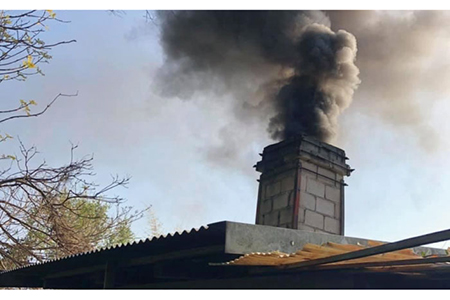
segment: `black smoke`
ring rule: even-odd
[[[277,140],[300,134],[312,135],[324,141],[331,141],[337,132],[337,120],[340,113],[351,104],[353,94],[359,83],[359,71],[354,63],[357,51],[355,38],[348,32],[341,30],[334,32],[329,28],[329,19],[320,12],[276,11],[179,11],[177,12],[159,12],[158,17],[161,27],[161,41],[166,59],[164,65],[161,69],[155,85],[163,96],[176,97],[187,99],[194,97],[198,92],[212,92],[218,95],[231,95],[235,105],[235,115],[244,122],[249,119],[256,119],[267,124],[267,130],[272,138]]]

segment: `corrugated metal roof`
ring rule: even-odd
[[[42,262],[31,264],[0,272],[0,275],[15,271],[29,268],[37,266],[44,265],[66,260],[77,257],[81,257],[92,254],[103,252],[101,253],[109,252],[115,250],[121,249],[130,248],[136,245],[141,245],[148,244],[157,240],[164,240],[169,239],[180,236],[185,236],[189,235],[193,233],[202,232],[208,230],[209,226],[205,225],[198,228],[194,228],[187,230],[183,230],[181,233],[177,231],[175,232],[149,238],[139,240],[123,244],[117,244],[109,247],[105,247],[99,248],[93,250],[80,253]]]
[[[449,238],[449,230],[412,238],[393,243],[381,244],[367,240],[271,227],[230,222],[219,222],[196,229],[184,231],[113,247],[100,249],[11,270],[0,274],[0,286],[18,286],[56,288],[111,288],[111,284],[118,288],[195,288],[220,288],[229,287],[242,288],[319,287],[356,287],[365,282],[368,286],[387,287],[448,287],[449,266],[450,258],[444,251],[429,251],[446,257],[425,258],[413,253],[409,248],[435,240]],[[113,282],[105,283],[111,271],[115,277]],[[407,271],[406,264],[417,264]],[[217,267],[210,267],[216,263],[226,261]],[[421,282],[415,279],[420,272]],[[377,277],[382,271],[382,277]]]

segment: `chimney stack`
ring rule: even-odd
[[[278,143],[265,147],[262,156],[262,160],[256,164],[256,170],[260,173],[258,199],[256,218],[256,224],[297,229],[310,231],[344,235],[344,176],[349,176],[352,171],[346,163],[346,156],[343,150],[308,136],[299,136],[294,138],[290,138]]]

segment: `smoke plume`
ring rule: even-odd
[[[361,70],[361,84],[355,95],[355,111],[379,118],[387,125],[391,125],[392,129],[411,132],[418,138],[419,144],[428,152],[437,148],[439,136],[434,128],[429,125],[430,115],[430,110],[437,100],[447,97],[450,93],[450,86],[446,78],[450,78],[450,56],[447,49],[450,36],[450,15],[448,11],[327,11],[332,29],[343,29],[352,32],[358,41],[358,55],[356,63]]]
[[[228,96],[233,103],[233,111],[238,121],[245,123],[257,122],[264,125],[272,138],[278,140],[301,134],[314,136],[324,141],[330,141],[336,136],[338,116],[351,104],[353,94],[360,82],[358,77],[359,71],[354,63],[357,51],[355,36],[343,30],[331,31],[329,20],[322,12],[273,11],[182,11],[178,12],[160,12],[158,18],[161,23],[161,41],[166,59],[155,84],[162,96],[189,99],[201,93],[212,93],[216,96]]]

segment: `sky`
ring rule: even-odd
[[[236,121],[226,95],[215,100],[212,94],[200,94],[189,100],[161,97],[155,90],[154,81],[164,62],[164,53],[160,44],[158,25],[145,20],[143,11],[131,11],[115,16],[103,10],[91,11],[56,11],[59,18],[70,21],[66,24],[49,23],[50,30],[42,37],[49,41],[76,39],[76,43],[58,47],[51,51],[53,58],[48,65],[41,65],[46,76],[32,76],[25,82],[7,82],[1,84],[2,107],[13,107],[20,99],[36,101],[41,108],[59,93],[78,93],[77,97],[59,99],[51,109],[40,117],[6,123],[0,130],[17,138],[2,145],[4,153],[18,153],[18,137],[27,146],[36,146],[40,153],[39,159],[45,159],[49,166],[57,166],[66,163],[70,157],[70,142],[78,144],[77,156],[94,155],[95,182],[107,184],[112,174],[132,177],[128,188],[119,188],[113,192],[128,200],[126,204],[140,210],[150,205],[163,226],[164,232],[187,229],[226,220],[253,224],[255,220],[256,205],[259,174],[253,168],[263,148],[273,142],[262,127],[252,123],[231,132],[227,124]],[[448,119],[450,108],[449,94],[445,91],[415,89],[409,96],[422,116],[421,122],[440,138],[431,144],[415,126],[387,121],[385,115],[377,114],[364,97],[370,85],[362,75],[362,82],[354,96],[353,103],[339,118],[339,134],[334,144],[346,151],[349,165],[356,170],[346,181],[348,185],[345,191],[345,236],[392,241],[449,228],[448,220],[450,187],[450,157],[447,153],[450,146],[450,126]],[[427,63],[417,72],[425,72],[429,68],[442,65],[450,39],[443,38],[432,45],[440,50],[420,53]],[[234,160],[219,161],[210,159],[211,148],[220,152],[222,134],[237,137],[228,141],[240,145]],[[145,217],[132,226],[138,238],[145,238],[148,227]],[[438,81],[445,85],[449,78],[437,69],[425,83]],[[361,75],[366,71],[360,66]],[[450,246],[443,243],[438,246]],[[389,109],[389,104],[382,109]]]

